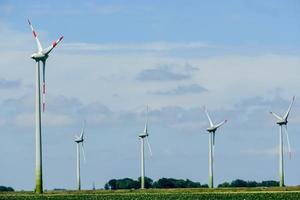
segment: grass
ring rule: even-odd
[[[41,195],[37,195],[32,192],[8,192],[0,193],[0,200],[5,199],[11,200],[28,199],[45,200],[43,199],[56,200],[67,200],[71,199],[80,200],[112,200],[110,199],[119,200],[182,200],[194,199],[199,200],[273,200],[289,200],[300,199],[300,187],[287,187],[281,188],[275,187],[277,188],[229,188],[209,189],[205,188],[189,189],[158,189],[136,190],[122,190],[110,191],[102,190],[72,191],[48,191]]]

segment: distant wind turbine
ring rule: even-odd
[[[83,154],[83,158],[85,162],[85,155],[83,142],[84,142],[85,125],[86,124],[84,120],[84,122],[83,127],[80,135],[78,136],[75,135],[75,141],[77,144],[77,190],[81,190],[81,183],[80,166],[80,143],[81,145],[82,152]]]
[[[61,36],[58,40],[53,42],[49,47],[43,49],[41,44],[38,38],[37,32],[34,29],[30,21],[28,20],[29,25],[32,31],[34,37],[36,41],[38,50],[37,52],[32,54],[30,57],[36,61],[36,94],[35,98],[36,120],[36,138],[35,136],[36,144],[36,165],[35,163],[36,169],[35,173],[36,177],[36,185],[35,189],[36,193],[42,193],[43,191],[42,165],[42,144],[41,139],[42,141],[41,134],[41,109],[40,76],[40,62],[44,63],[43,64],[43,112],[45,109],[45,93],[46,89],[45,82],[45,67],[46,61],[50,53],[53,49],[63,38],[63,36]]]
[[[279,126],[279,171],[280,185],[278,186],[283,187],[284,185],[284,166],[283,149],[283,143],[282,126],[286,127],[285,128],[285,131],[287,139],[287,141],[289,152],[289,156],[291,159],[291,150],[288,133],[287,129],[288,119],[291,109],[295,99],[295,96],[293,96],[292,100],[288,108],[288,109],[283,117],[278,116],[278,115],[273,112],[269,112],[277,119],[276,125],[277,123]]]
[[[211,126],[206,129],[208,131],[209,135],[209,179],[208,184],[209,188],[213,188],[214,187],[213,170],[214,152],[215,140],[215,134],[218,128],[220,127],[228,121],[226,120],[225,120],[215,125],[213,123],[205,106],[204,109],[204,110],[209,122],[210,125]]]
[[[149,149],[150,154],[152,157],[152,152],[150,144],[148,138],[149,135],[148,130],[148,105],[147,107],[146,118],[145,127],[143,132],[139,134],[139,136],[141,143],[141,189],[144,189],[145,187],[145,166],[144,149],[144,140],[145,138]]]

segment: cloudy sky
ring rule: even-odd
[[[51,54],[47,63],[47,104],[46,113],[42,115],[44,180],[45,189],[62,188],[74,189],[76,184],[76,148],[73,135],[79,133],[83,120],[87,120],[86,137],[86,163],[82,165],[82,188],[90,189],[94,181],[97,188],[101,188],[110,178],[136,178],[140,175],[139,162],[139,145],[138,134],[143,130],[146,104],[150,106],[149,121],[150,140],[154,156],[146,152],[146,175],[156,180],[161,177],[187,178],[207,184],[208,170],[208,136],[204,133],[208,123],[203,112],[203,106],[207,106],[213,119],[218,122],[226,118],[229,122],[217,133],[215,153],[215,178],[217,184],[239,178],[258,181],[278,178],[278,128],[273,117],[269,114],[271,110],[281,115],[285,112],[293,95],[296,99],[289,121],[289,133],[293,154],[291,161],[285,152],[286,185],[300,185],[300,113],[300,56],[300,2],[296,0],[275,0],[181,1],[91,1],[18,1],[0,0],[0,115],[1,141],[0,184],[12,186],[16,189],[32,190],[34,186],[35,133],[34,122],[34,84],[35,62],[29,57],[37,48],[27,22],[29,17],[38,32],[42,45],[46,47],[63,33],[64,39]]]

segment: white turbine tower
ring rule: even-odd
[[[145,138],[149,149],[150,154],[152,157],[152,152],[149,141],[148,140],[149,133],[148,132],[148,105],[147,107],[146,118],[145,127],[143,132],[139,134],[139,136],[141,143],[141,189],[144,189],[145,187],[145,166],[144,149],[144,140]]]
[[[209,188],[213,188],[214,187],[213,176],[213,168],[214,154],[215,138],[215,134],[218,128],[220,127],[228,121],[226,120],[225,120],[215,125],[213,123],[205,106],[204,110],[208,119],[210,126],[210,127],[206,129],[208,131],[209,135],[209,178],[208,182]]]
[[[80,135],[78,136],[75,135],[75,142],[77,145],[77,190],[81,190],[81,184],[80,167],[80,146],[81,146],[84,162],[85,160],[84,146],[83,144],[84,140],[85,126],[85,122],[84,122],[82,130]]]
[[[284,185],[284,166],[283,149],[283,141],[282,126],[286,127],[285,128],[285,130],[287,141],[289,151],[289,155],[291,158],[291,151],[289,139],[287,128],[289,113],[290,115],[291,108],[294,102],[295,98],[295,96],[293,96],[292,100],[288,108],[288,109],[283,117],[281,117],[274,113],[275,112],[270,112],[277,120],[276,124],[280,125],[279,126],[279,171],[280,187],[283,187]]]
[[[44,63],[43,64],[43,112],[45,109],[45,89],[46,91],[45,84],[45,67],[46,61],[49,55],[49,54],[53,49],[63,38],[63,36],[61,36],[58,40],[53,42],[49,47],[43,49],[41,44],[38,38],[37,33],[33,28],[33,27],[30,21],[28,19],[28,22],[31,28],[32,32],[37,44],[37,52],[32,54],[30,57],[36,61],[36,100],[35,100],[36,118],[36,169],[35,173],[36,177],[36,185],[35,189],[36,193],[42,193],[43,191],[42,169],[42,146],[41,139],[42,141],[41,134],[41,96],[40,89],[41,91],[40,84],[40,62]]]

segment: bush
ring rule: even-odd
[[[271,180],[266,181],[262,181],[261,183],[254,181],[245,181],[240,179],[236,179],[230,183],[226,182],[219,184],[218,187],[250,187],[271,187],[278,186],[279,184],[279,182]]]
[[[0,192],[5,192],[10,191],[8,192],[13,191],[15,190],[12,188],[12,187],[0,186]]]

